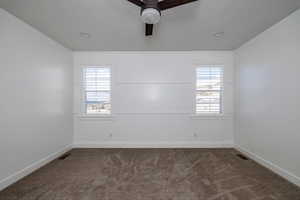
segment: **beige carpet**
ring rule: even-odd
[[[0,200],[300,200],[300,188],[286,181],[273,173],[250,160],[243,160],[236,156],[237,152],[232,149],[159,149],[73,149],[70,156],[64,160],[56,160],[13,185],[0,193]]]

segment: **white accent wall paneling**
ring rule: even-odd
[[[74,147],[80,147],[227,147],[233,145],[233,73],[233,52],[222,52],[74,52]],[[225,66],[225,95],[224,99],[225,109],[224,117],[195,117],[195,67],[206,64],[220,64]],[[82,83],[82,69],[86,66],[110,66],[112,70],[112,116],[108,118],[99,118],[82,116],[84,109],[81,103],[82,99],[81,91]]]

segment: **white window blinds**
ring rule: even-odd
[[[202,66],[196,69],[196,114],[220,114],[222,113],[222,109],[223,81],[223,66]]]
[[[85,93],[84,91],[85,99],[85,103],[86,113],[89,114],[111,114],[111,72],[110,68],[104,67],[87,67],[84,71]]]

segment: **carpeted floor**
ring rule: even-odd
[[[286,181],[273,173],[250,160],[243,160],[236,156],[237,152],[232,149],[220,149],[216,150],[210,149],[73,149],[69,157],[64,160],[56,160],[1,192],[0,193],[0,200],[300,200],[300,188]]]

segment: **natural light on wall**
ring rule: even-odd
[[[111,114],[111,72],[110,68],[106,67],[88,67],[84,69],[84,77],[85,89],[84,93],[85,99],[85,104],[86,114]]]
[[[223,66],[202,66],[196,69],[196,114],[222,114],[223,110],[222,96],[223,94]]]

